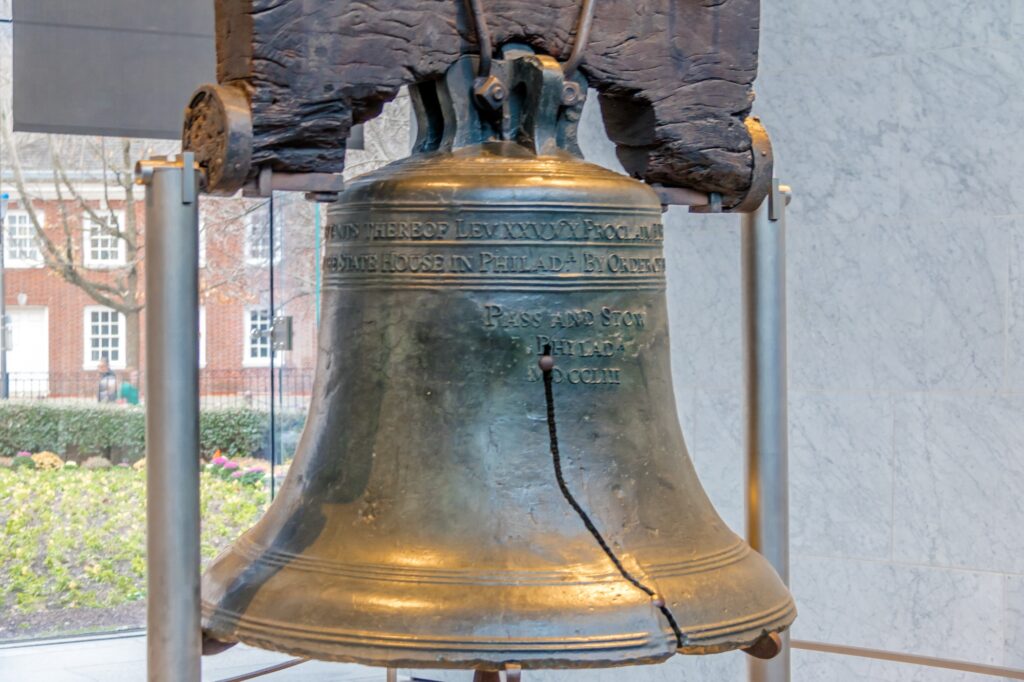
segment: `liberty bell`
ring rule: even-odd
[[[265,516],[211,564],[203,579],[203,629],[209,640],[246,643],[300,656],[381,666],[483,670],[599,667],[660,662],[674,654],[707,654],[737,649],[758,652],[796,617],[793,599],[771,566],[723,523],[698,481],[678,424],[671,380],[661,205],[652,188],[582,160],[575,136],[586,88],[583,76],[565,77],[557,60],[511,45],[491,65],[502,91],[476,79],[476,57],[464,56],[439,80],[412,89],[419,133],[412,156],[352,181],[331,208],[324,230],[324,278],[318,364],[309,416],[287,479]]]

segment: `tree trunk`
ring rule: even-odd
[[[126,367],[140,369],[141,323],[141,315],[140,310],[125,312],[126,335],[125,336],[126,342],[125,353]]]

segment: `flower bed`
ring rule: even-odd
[[[98,624],[96,613],[122,614],[116,618],[139,622],[115,622],[108,625],[139,626],[144,613],[145,579],[145,467],[116,466],[108,468],[54,467],[54,456],[36,457],[46,468],[22,455],[0,468],[0,639],[42,634],[66,634]],[[205,469],[201,481],[202,557],[205,564],[260,516],[269,499],[260,473],[233,477]]]

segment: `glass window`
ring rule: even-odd
[[[246,262],[251,265],[268,265],[271,249],[269,217],[269,211],[266,206],[262,206],[248,213],[245,238],[245,254]],[[274,262],[279,263],[281,255],[281,230],[274,229]]]
[[[243,360],[243,366],[265,366],[270,364],[271,354],[271,340],[270,336],[271,316],[269,309],[263,308],[250,307],[245,310],[245,323],[243,329],[245,333],[245,349]]]
[[[14,268],[31,267],[41,267],[43,261],[35,231],[28,211],[9,211],[4,219],[5,255],[5,266]]]
[[[200,268],[205,267],[206,265],[207,239],[207,233],[205,221],[203,221],[201,216],[198,237],[198,263]]]
[[[84,346],[85,350],[84,369],[96,369],[104,356],[108,361],[111,368],[120,369],[125,368],[124,350],[125,346],[125,329],[124,316],[113,309],[100,306],[86,306],[85,311]]]
[[[124,212],[118,212],[104,213],[97,210],[95,219],[92,215],[87,214],[83,215],[84,248],[84,265],[91,267],[106,267],[119,266],[125,264],[125,242],[117,234],[124,222]],[[96,218],[100,218],[104,222],[98,223]]]

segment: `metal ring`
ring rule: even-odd
[[[480,56],[478,71],[478,75],[485,77],[489,75],[493,50],[493,46],[490,32],[486,22],[486,18],[481,4],[481,0],[468,0],[473,18]]]
[[[594,0],[581,0],[581,7],[575,30],[575,34],[569,58],[562,66],[565,79],[570,78],[576,71],[583,60],[585,50],[589,42],[589,37],[593,21]],[[472,16],[480,54],[480,59],[478,69],[478,75],[484,77],[489,76],[493,51],[492,37],[487,24],[485,14],[480,0],[468,0]]]
[[[582,0],[581,8],[575,33],[575,39],[570,56],[563,66],[566,80],[574,74],[583,60],[584,52],[589,42],[589,37],[593,21],[594,0]]]

